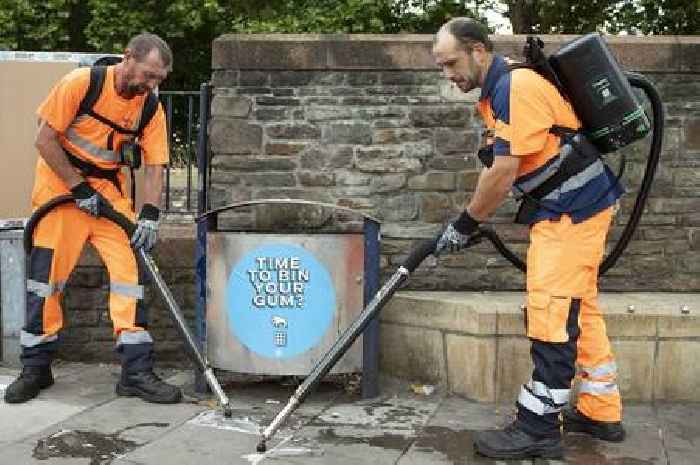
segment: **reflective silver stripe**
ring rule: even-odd
[[[110,292],[142,300],[144,297],[144,286],[136,284],[116,283],[110,283]]]
[[[40,297],[46,298],[51,296],[54,291],[54,285],[40,282],[34,280],[28,279],[26,283],[27,291],[31,292]]]
[[[117,345],[143,344],[144,343],[153,343],[153,340],[149,332],[144,330],[138,331],[121,331],[117,340]]]
[[[553,404],[564,405],[568,403],[570,396],[570,389],[550,389],[542,382],[530,380],[527,385],[536,396],[544,397],[552,400]]]
[[[559,168],[562,162],[561,156],[557,156],[557,158],[539,174],[527,180],[522,182],[516,183],[518,193],[526,192],[527,193],[531,191],[537,187],[552,176]]]
[[[540,416],[546,414],[556,413],[560,412],[562,407],[556,407],[548,405],[543,402],[538,398],[528,391],[525,387],[521,387],[520,393],[518,399],[518,403],[532,412]]]
[[[84,150],[91,155],[106,161],[118,161],[119,157],[117,153],[97,146],[79,136],[73,127],[69,127],[65,132],[65,136],[70,142]]]
[[[604,173],[604,164],[599,158],[582,171],[568,179],[558,188],[549,193],[544,199],[551,200],[556,200],[560,194],[572,191],[582,187],[591,180]],[[568,156],[579,156],[576,154],[567,153],[557,155],[555,159],[540,173],[522,182],[518,182],[514,185],[513,192],[516,197],[521,197],[523,192],[528,193],[535,189],[554,175],[561,165],[564,159]],[[561,150],[571,149],[569,145],[564,145]]]
[[[601,395],[614,394],[618,393],[618,387],[616,383],[610,382],[599,382],[585,380],[581,382],[579,390],[580,393],[588,393],[594,395]]]
[[[616,375],[617,371],[617,367],[615,362],[611,362],[595,367],[581,367],[581,371],[585,372],[589,376],[593,378],[599,378],[607,376],[612,376]]]
[[[20,342],[21,346],[26,347],[34,347],[41,344],[55,341],[59,338],[56,334],[50,335],[35,335],[22,330],[20,334]]]
[[[26,282],[26,287],[28,292],[31,292],[40,297],[47,298],[54,294],[54,293],[61,292],[65,289],[66,282],[59,282],[52,284],[43,283],[35,280],[28,279]]]
[[[597,160],[579,173],[566,180],[560,187],[543,198],[547,200],[556,200],[561,194],[576,190],[582,187],[593,179],[603,174],[604,174],[604,165],[601,160]]]

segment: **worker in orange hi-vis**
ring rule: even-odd
[[[530,226],[530,243],[527,259],[527,299],[526,322],[534,369],[530,380],[522,386],[517,402],[517,419],[505,429],[475,433],[475,450],[488,457],[510,459],[538,457],[557,458],[563,455],[560,427],[562,413],[564,430],[583,432],[608,441],[622,441],[625,435],[621,422],[621,403],[616,378],[616,366],[597,301],[598,287],[597,278],[614,205],[623,192],[614,175],[595,152],[591,157],[580,155],[581,169],[574,170],[549,194],[545,195],[529,210],[521,208],[516,221]],[[466,247],[478,228],[502,203],[509,191],[522,198],[552,179],[568,153],[582,154],[594,151],[591,144],[579,137],[581,124],[568,101],[564,99],[555,86],[533,69],[514,66],[495,52],[484,25],[468,18],[455,18],[442,26],[435,39],[433,54],[446,76],[464,92],[481,88],[477,109],[487,128],[486,145],[478,154],[485,166],[474,193],[461,215],[446,227],[437,245],[436,254]],[[577,364],[581,370],[581,381],[576,407],[566,409]]]
[[[5,391],[5,401],[9,403],[26,402],[54,383],[50,366],[63,322],[61,302],[64,287],[86,241],[93,245],[106,265],[110,279],[109,308],[116,339],[116,349],[122,364],[122,375],[116,387],[117,395],[137,396],[149,402],[172,403],[181,401],[181,391],[159,379],[153,372],[153,341],[148,330],[147,309],[143,307],[144,274],[140,272],[134,249],[150,250],[156,242],[160,211],[163,169],[169,158],[164,113],[155,91],[172,68],[172,54],[165,41],[152,34],[144,33],[131,38],[121,62],[112,66],[75,69],[59,81],[37,110],[40,126],[35,144],[39,152],[31,203],[35,209],[58,196],[72,194],[76,203],[60,205],[45,216],[35,229],[28,265],[26,322],[21,334],[23,372]],[[138,216],[133,212],[133,200],[126,192],[122,167],[138,168],[144,161],[144,204]],[[100,214],[106,204],[136,223],[137,229],[131,238],[120,227]]]

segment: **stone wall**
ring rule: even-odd
[[[531,375],[530,341],[525,337],[523,314],[520,306],[524,294],[504,292],[495,293],[409,291],[397,293],[381,314],[380,371],[416,381],[441,385],[451,392],[477,401],[494,402],[511,402],[518,394],[520,387]],[[683,401],[700,401],[700,392],[697,388],[700,369],[694,361],[700,354],[700,319],[697,306],[700,294],[662,293],[603,293],[598,301],[606,316],[607,332],[610,338],[618,367],[617,381],[624,402]]]
[[[215,87],[210,126],[213,171],[212,192],[214,206],[250,199],[285,197],[311,199],[353,208],[382,220],[382,265],[385,275],[401,263],[414,239],[432,237],[448,219],[457,214],[474,188],[481,167],[474,154],[480,142],[481,123],[474,110],[477,92],[464,95],[439,75],[430,53],[430,36],[327,36],[229,35],[214,41],[212,82]],[[611,47],[626,69],[644,73],[658,86],[667,109],[664,150],[657,177],[641,224],[626,254],[601,282],[603,290],[650,290],[687,291],[700,288],[700,78],[700,39],[689,37],[623,38],[610,38]],[[522,290],[524,276],[498,255],[489,244],[482,244],[467,252],[425,262],[408,284],[411,289],[448,290]],[[648,143],[641,142],[625,150],[628,160],[626,180],[630,194],[625,196],[610,236],[617,240],[629,214],[644,168]],[[494,217],[498,233],[522,255],[526,249],[527,229],[510,224],[517,205],[509,200]],[[517,56],[524,37],[495,36],[496,52]],[[226,227],[255,228],[255,217],[247,212],[227,219]],[[572,37],[552,36],[543,38],[551,51]],[[618,156],[612,156],[612,166],[617,166]]]

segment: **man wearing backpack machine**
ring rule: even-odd
[[[175,403],[181,400],[181,390],[163,382],[153,372],[153,341],[147,329],[147,313],[143,304],[144,284],[132,246],[149,250],[155,245],[158,227],[163,167],[168,161],[165,115],[154,92],[172,68],[172,54],[167,44],[156,35],[143,33],[130,40],[121,63],[108,67],[80,68],[70,73],[56,84],[37,112],[41,121],[35,145],[39,152],[31,203],[35,209],[56,197],[72,193],[76,203],[59,206],[47,214],[36,228],[28,261],[26,321],[21,336],[23,370],[20,375],[5,391],[5,401],[9,403],[26,402],[54,383],[50,365],[58,343],[58,334],[62,326],[61,298],[64,286],[81,253],[84,244],[87,240],[95,247],[107,267],[110,281],[109,308],[116,338],[116,350],[122,363],[122,375],[116,387],[117,395],[137,396],[149,402]],[[142,156],[144,164],[144,205],[136,219],[132,201],[126,193],[121,167],[139,168]],[[138,225],[136,231],[130,239],[118,225],[100,216],[103,205],[110,205]]]
[[[436,254],[464,247],[481,222],[485,221],[501,204],[510,190],[528,200],[529,210],[519,212],[518,221],[530,225],[530,243],[527,260],[527,300],[526,323],[534,369],[531,379],[522,386],[517,402],[517,419],[502,430],[483,431],[475,434],[475,448],[480,454],[496,458],[562,457],[560,414],[563,408],[563,430],[584,432],[607,441],[621,441],[625,437],[621,422],[621,400],[615,380],[616,367],[597,300],[597,277],[614,204],[622,192],[610,170],[596,157],[589,159],[584,167],[558,186],[555,193],[541,196],[532,203],[532,197],[572,149],[583,159],[588,146],[574,144],[573,135],[581,125],[570,105],[550,82],[532,69],[511,69],[503,57],[495,53],[484,26],[470,19],[456,18],[443,25],[435,38],[433,54],[446,76],[464,92],[481,87],[477,109],[483,118],[489,134],[479,157],[487,167],[481,173],[475,192],[460,216],[446,227],[438,243]],[[566,409],[577,363],[580,368],[580,389],[576,405]]]

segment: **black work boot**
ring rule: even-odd
[[[147,402],[169,404],[181,402],[182,395],[181,391],[178,387],[168,384],[163,381],[151,370],[132,373],[123,372],[120,380],[116,386],[116,392],[119,396],[132,397],[139,397]]]
[[[621,422],[607,422],[594,420],[584,415],[575,408],[569,407],[562,410],[563,418],[563,428],[565,432],[578,432],[585,433],[602,440],[612,442],[622,442],[625,438],[626,434]]]
[[[561,436],[537,438],[518,428],[514,422],[500,430],[490,430],[475,432],[474,437],[474,448],[476,452],[487,457],[498,459],[523,459],[539,457],[556,459],[564,457]]]
[[[24,366],[20,375],[5,389],[4,399],[6,403],[23,403],[37,396],[41,390],[50,387],[54,382],[50,366]]]

